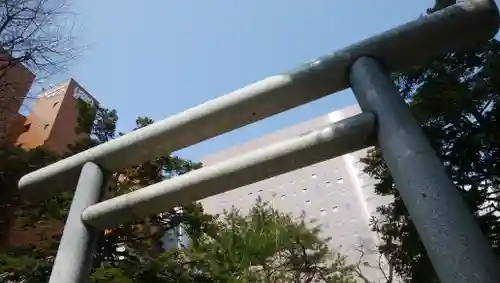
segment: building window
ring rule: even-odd
[[[44,130],[46,130],[49,126],[49,124],[45,124],[44,126]]]
[[[343,183],[343,179],[344,178],[340,177],[337,179],[337,183],[340,183],[338,184]]]
[[[280,196],[281,201],[282,200],[285,199],[285,195],[284,194]]]
[[[24,127],[23,131],[25,132],[29,131],[31,124],[32,123],[27,123],[29,124],[25,124]]]
[[[55,108],[59,103],[60,102],[54,102],[52,107]]]

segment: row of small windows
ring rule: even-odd
[[[312,179],[317,179],[318,177],[316,173],[312,173],[311,176]],[[295,180],[290,181],[291,184],[294,184],[295,182]]]
[[[335,205],[331,207],[331,211],[333,212],[337,212],[339,210],[339,206],[337,205]],[[326,208],[322,208],[320,209],[320,213],[322,216],[326,215],[327,211],[327,209]],[[224,200],[219,203],[221,204],[219,205],[224,206],[228,204],[228,202]],[[310,200],[306,200],[305,202],[308,206],[312,204],[312,201]],[[284,197],[284,195],[282,195],[282,200]]]
[[[337,179],[337,183],[341,184],[343,183],[343,179],[344,178],[340,177],[338,178]],[[303,193],[307,193],[308,192],[308,188],[303,188],[302,191]],[[327,186],[331,184],[331,181],[327,181],[325,182]],[[260,189],[258,190],[258,194],[260,194],[264,191],[261,189]],[[283,195],[280,196],[280,199],[284,199],[285,197],[284,193]],[[249,196],[253,195],[253,192],[249,192],[248,194]],[[277,194],[273,192],[273,197],[277,196],[275,195]],[[293,184],[296,181],[292,181]]]

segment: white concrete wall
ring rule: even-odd
[[[359,162],[360,158],[365,156],[366,149],[323,162],[214,196],[205,199],[201,201],[207,213],[220,213],[225,209],[229,209],[233,206],[245,212],[252,206],[258,196],[274,205],[280,211],[290,213],[298,217],[304,210],[307,218],[316,218],[318,224],[322,224],[324,237],[332,237],[330,243],[331,249],[347,256],[349,261],[353,263],[359,260],[360,254],[357,250],[359,245],[363,245],[367,254],[362,260],[378,267],[378,256],[375,251],[378,238],[370,229],[369,224],[370,217],[376,214],[375,210],[378,205],[386,203],[391,199],[381,197],[374,194],[373,186],[374,182],[371,178],[362,172],[364,165]],[[355,105],[280,131],[206,157],[201,160],[205,166],[211,165],[242,153],[313,130],[342,119],[360,113],[359,107]],[[376,268],[363,268],[367,276],[377,282],[382,275]]]

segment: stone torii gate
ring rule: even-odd
[[[485,42],[496,34],[499,24],[499,12],[493,0],[469,0],[449,7],[364,40],[311,62],[294,71],[269,77],[163,120],[25,175],[19,182],[20,189],[30,197],[49,197],[60,189],[77,187],[51,274],[50,283],[84,283],[88,277],[97,234],[104,229],[160,212],[167,211],[176,205],[197,200],[377,144],[380,148],[438,276],[443,283],[500,283],[500,265],[492,250],[430,145],[389,76],[390,72],[401,71],[426,62],[429,58]],[[176,177],[112,199],[101,201],[101,195],[111,173],[180,149],[339,91],[352,87],[363,113],[332,124],[326,128],[259,149],[244,155]]]

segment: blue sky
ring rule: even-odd
[[[433,1],[370,0],[326,1],[255,0],[251,1],[207,0],[151,0],[130,4],[126,1],[103,0],[76,0],[72,7],[77,15],[77,37],[88,47],[83,57],[72,65],[68,73],[53,77],[50,82],[58,82],[72,76],[106,107],[117,109],[119,116],[119,129],[124,132],[133,128],[136,116],[147,116],[159,120],[268,76],[286,71],[315,58],[418,17]],[[205,155],[219,150],[355,103],[351,91],[344,91],[183,150],[179,154],[183,157],[197,160]]]

